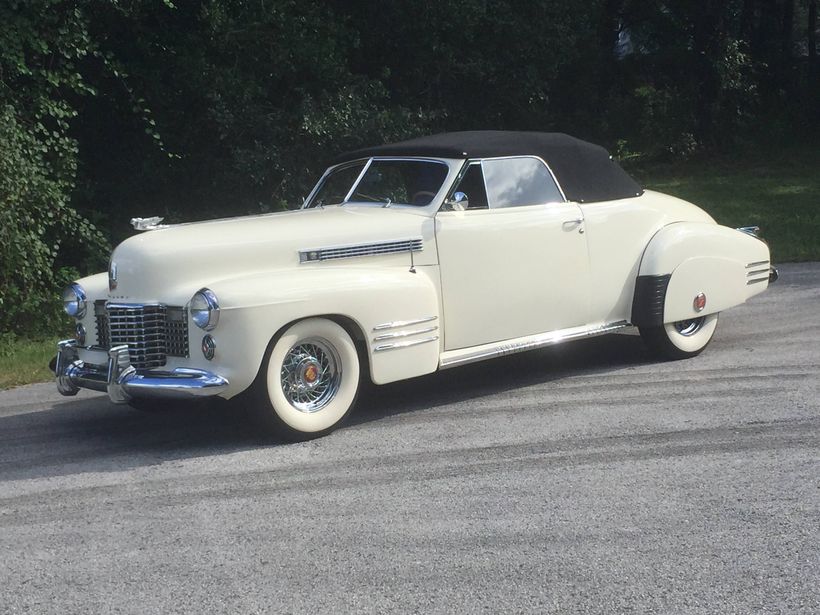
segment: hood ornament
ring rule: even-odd
[[[168,227],[170,225],[164,225],[160,224],[164,218],[159,216],[154,216],[147,218],[132,218],[130,222],[133,228],[138,231],[146,231],[155,230]]]

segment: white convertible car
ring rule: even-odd
[[[442,134],[347,153],[326,171],[298,211],[167,226],[155,218],[131,221],[140,232],[114,250],[108,271],[79,280],[64,291],[65,312],[76,319],[76,338],[60,342],[55,367],[59,392],[71,396],[83,387],[107,392],[112,401],[142,406],[161,398],[234,397],[242,393],[268,427],[291,440],[315,437],[335,429],[351,411],[363,376],[382,384],[517,352],[637,326],[652,353],[675,360],[699,354],[713,337],[719,313],[765,290],[778,274],[770,265],[769,249],[752,228],[734,229],[718,225],[705,211],[679,199],[642,189],[602,148],[565,135],[529,132],[464,132]]]

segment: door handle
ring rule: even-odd
[[[583,224],[585,222],[584,218],[578,218],[574,219],[563,221],[563,226],[575,225],[579,226],[578,232],[583,235],[584,231]]]

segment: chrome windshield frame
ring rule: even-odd
[[[374,161],[399,162],[424,162],[444,165],[448,171],[438,189],[435,197],[426,205],[416,205],[401,203],[390,203],[390,207],[408,209],[419,211],[437,211],[440,205],[439,201],[443,199],[443,195],[452,182],[455,162],[459,170],[463,160],[459,159],[435,158],[416,156],[375,156],[344,162],[330,167],[325,171],[307,197],[300,209],[315,209],[323,206],[311,205],[318,193],[324,185],[326,180],[332,173],[364,162],[364,166],[342,202],[334,205],[345,206],[355,205],[384,207],[382,203],[363,203],[349,201]]]

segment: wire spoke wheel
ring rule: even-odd
[[[339,388],[342,376],[339,356],[334,347],[327,340],[317,339],[309,339],[301,342],[290,349],[284,358],[280,373],[282,391],[291,406],[302,412],[311,413],[321,410],[332,400]]]
[[[339,324],[329,319],[314,317],[292,323],[273,339],[264,366],[254,386],[256,403],[253,408],[260,425],[271,433],[292,440],[306,440],[330,433],[342,423],[355,403],[359,386],[360,366],[358,351],[350,334]]]
[[[701,352],[710,342],[715,332],[718,320],[718,313],[677,321],[654,327],[640,327],[640,334],[651,352],[656,356],[667,359],[683,359],[695,356]]]
[[[686,337],[690,337],[696,334],[703,327],[705,320],[705,316],[693,319],[680,321],[674,323],[674,327],[678,333]]]

